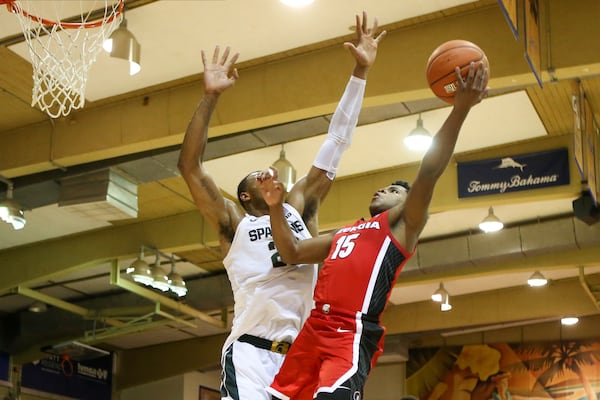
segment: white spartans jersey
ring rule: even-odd
[[[246,214],[238,226],[230,249],[223,261],[231,284],[234,296],[234,316],[231,332],[223,348],[227,349],[230,344],[243,334],[249,334],[270,340],[293,342],[313,306],[312,298],[317,272],[317,264],[287,265],[281,262],[272,238],[269,215],[257,217]],[[300,215],[291,205],[284,203],[285,216],[297,239],[306,239],[312,237]]]

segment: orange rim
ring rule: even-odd
[[[0,0],[0,4],[6,4],[8,10],[13,13],[19,13],[28,18],[45,26],[57,25],[64,29],[95,28],[99,27],[107,23],[110,23],[122,13],[124,6],[124,0],[119,0],[118,10],[107,18],[89,22],[79,23],[56,21],[51,20],[36,16],[29,13],[25,10],[18,7],[14,0]]]

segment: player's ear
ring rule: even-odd
[[[248,201],[250,200],[250,196],[248,192],[241,192],[240,195],[240,200],[243,202]]]

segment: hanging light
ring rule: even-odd
[[[444,299],[445,295],[447,298],[448,294],[448,293],[445,289],[443,283],[440,283],[439,287],[438,288],[431,296],[431,298],[433,301],[441,303]]]
[[[5,179],[0,179],[2,181],[6,183],[8,187],[7,192],[6,199],[0,202],[0,217],[3,221],[12,225],[14,230],[18,230],[23,229],[26,223],[26,220],[24,216],[24,212],[21,206],[17,202],[13,200],[13,186],[12,182]]]
[[[535,271],[530,277],[527,281],[528,285],[532,287],[538,287],[543,286],[547,284],[547,280],[544,275],[540,272],[539,271]]]
[[[423,127],[423,121],[419,112],[419,116],[417,121],[417,125],[404,139],[404,143],[410,150],[415,151],[423,151],[427,150],[430,146],[433,139],[431,133]]]
[[[575,317],[565,317],[561,318],[561,324],[569,326],[577,324],[579,322],[579,318]]]
[[[167,277],[170,290],[172,291],[180,297],[186,296],[188,290],[185,282],[180,274],[176,273],[175,268],[175,263],[172,257],[171,259],[172,267],[170,272]]]
[[[134,281],[146,285],[150,285],[153,280],[149,265],[143,260],[143,247],[140,251],[140,254],[137,260],[136,260],[126,269],[126,273],[129,274]]]
[[[284,186],[288,193],[292,188],[296,179],[296,171],[292,164],[285,158],[284,144],[282,144],[280,154],[280,158],[273,163],[273,166],[278,170],[279,180]]]
[[[127,28],[127,21],[124,17],[119,27],[103,43],[103,47],[105,51],[109,52],[111,57],[120,58],[129,61],[130,67],[130,75],[134,75],[141,71],[140,57],[141,51],[141,46],[134,36]]]
[[[149,285],[161,291],[168,291],[170,287],[168,281],[167,275],[161,267],[160,264],[160,258],[157,252],[156,260],[155,264],[150,268],[151,275],[153,280]]]
[[[479,228],[486,233],[496,232],[502,229],[504,225],[494,213],[492,207],[489,207],[488,214],[479,225]]]
[[[42,302],[38,300],[30,304],[28,308],[29,311],[35,313],[42,313],[47,311],[47,304]]]
[[[452,305],[449,302],[449,295],[450,294],[446,293],[444,299],[444,300],[441,304],[440,308],[442,312],[448,311],[452,309]]]

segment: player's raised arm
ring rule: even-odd
[[[204,70],[204,93],[187,127],[179,157],[178,167],[188,186],[195,203],[205,219],[219,231],[222,242],[231,242],[235,228],[242,216],[241,212],[235,204],[224,197],[216,183],[204,168],[202,162],[208,139],[208,127],[213,113],[221,93],[233,85],[238,77],[237,70],[233,67],[238,57],[237,53],[230,56],[230,50],[228,46],[220,57],[218,45],[214,50],[212,59],[209,63],[203,50],[201,53]]]

